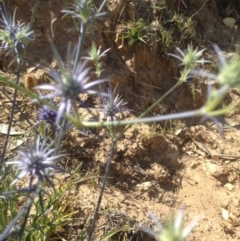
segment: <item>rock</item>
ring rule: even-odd
[[[236,19],[229,17],[226,18],[225,19],[224,17],[223,22],[225,25],[226,26],[232,29],[234,29],[236,23]]]
[[[226,188],[230,191],[232,191],[234,189],[234,185],[230,183],[227,183],[223,186]]]
[[[222,212],[222,217],[226,220],[228,220],[229,216],[229,211],[223,208],[222,207],[222,211],[221,214]]]
[[[206,172],[218,180],[222,183],[227,183],[228,181],[227,176],[228,178],[229,172],[229,171],[227,167],[218,165],[213,163],[207,162],[205,168],[206,166]]]

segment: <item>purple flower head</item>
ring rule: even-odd
[[[12,185],[20,179],[25,177],[30,176],[30,182],[29,187],[31,187],[33,183],[34,179],[37,179],[37,183],[44,181],[46,181],[53,186],[53,184],[49,178],[54,172],[63,170],[54,165],[54,161],[64,155],[55,155],[56,148],[52,148],[53,143],[49,144],[47,143],[47,139],[42,140],[42,139],[39,135],[35,141],[35,145],[30,148],[29,152],[19,151],[21,157],[19,160],[6,162],[8,165],[11,164],[18,166],[19,172],[16,179],[12,183]]]
[[[56,121],[57,113],[56,111],[51,109],[51,108],[47,106],[43,106],[40,110],[39,113],[39,117],[40,121],[46,121],[48,123],[52,123]]]
[[[67,63],[67,67],[66,69],[63,67],[62,62],[58,54],[55,53],[59,68],[60,68],[60,74],[53,70],[50,73],[51,77],[57,82],[54,86],[49,84],[45,85],[37,86],[36,89],[48,89],[54,92],[41,97],[44,98],[61,98],[61,102],[60,102],[57,114],[56,122],[58,125],[64,112],[67,114],[69,114],[73,104],[74,104],[79,97],[79,94],[83,93],[92,94],[103,96],[107,96],[108,94],[97,91],[92,88],[101,84],[108,81],[107,79],[102,79],[90,82],[90,69],[86,67],[86,62],[82,62],[78,64],[74,71],[73,71],[72,61],[74,54],[70,54],[70,48],[68,48]]]

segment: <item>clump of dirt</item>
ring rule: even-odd
[[[201,124],[198,119],[178,122],[167,122],[163,125],[157,124],[151,125],[141,124],[132,126],[117,144],[110,170],[107,187],[104,194],[95,234],[97,238],[103,237],[110,229],[123,229],[110,240],[152,240],[138,228],[142,224],[151,225],[147,212],[152,211],[163,223],[182,206],[186,207],[185,221],[189,222],[202,213],[204,217],[188,240],[227,240],[240,238],[240,200],[238,194],[240,186],[239,177],[240,173],[239,112],[228,114],[222,124],[216,125],[210,121]],[[200,49],[204,47],[208,48],[205,56],[208,60],[218,58],[212,49],[212,42],[227,50],[232,51],[233,43],[239,44],[240,38],[239,29],[231,30],[222,23],[222,19],[229,16],[236,17],[240,12],[238,1],[231,1],[228,5],[223,1],[189,0],[181,1],[167,1],[163,11],[157,10],[157,0],[139,1],[110,0],[105,9],[107,13],[86,36],[85,51],[94,42],[103,49],[111,48],[103,62],[102,77],[108,77],[113,85],[118,84],[119,92],[128,102],[128,108],[134,110],[125,117],[131,118],[139,114],[153,103],[176,83],[181,70],[176,60],[170,57],[166,53],[176,53],[175,46],[185,49],[190,41]],[[65,166],[68,170],[82,162],[83,166],[81,172],[98,174],[99,178],[95,186],[89,181],[79,185],[71,208],[82,207],[76,220],[75,229],[71,227],[75,235],[80,235],[85,228],[85,220],[92,216],[97,202],[100,188],[110,150],[111,139],[106,130],[94,130],[94,134],[85,135],[79,130],[72,131],[65,138],[63,148],[67,154]],[[55,64],[48,39],[51,35],[61,56],[65,59],[67,46],[70,40],[75,45],[78,40],[78,33],[74,28],[71,18],[60,11],[66,7],[60,0],[41,1],[37,9],[33,26],[37,35],[35,40],[29,46],[23,75],[32,67],[39,63]],[[150,30],[146,43],[129,44],[127,40],[121,37],[127,32],[132,17],[136,21],[141,19],[149,25],[160,19],[165,23],[161,30],[170,34],[177,26],[177,20],[173,20],[174,12],[183,15],[183,21],[190,17],[196,24],[194,35],[188,36],[187,32],[179,39],[173,35],[171,40],[173,44],[169,46],[163,45],[163,35]],[[207,82],[197,79],[189,83],[185,83],[161,104],[153,110],[151,114],[162,114],[194,109],[202,106],[207,97]],[[8,0],[5,7],[11,12],[17,7],[17,18],[29,23],[34,1]],[[223,104],[231,104],[239,101],[239,90],[232,90]],[[3,62],[3,70],[10,75],[15,72],[14,65],[8,66],[11,57],[6,57]],[[33,72],[42,79],[44,74],[37,68]],[[128,224],[136,233],[123,228]],[[27,106],[31,109],[30,103],[26,101],[21,106]],[[29,113],[30,118],[35,119],[33,113]],[[10,108],[2,105],[6,111]],[[6,97],[1,96],[2,103]]]

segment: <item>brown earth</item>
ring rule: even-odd
[[[186,206],[185,223],[188,223],[198,215],[205,215],[188,240],[214,241],[219,240],[240,240],[240,132],[239,128],[240,114],[236,111],[224,117],[229,124],[221,124],[221,130],[211,121],[202,122],[198,119],[174,121],[158,124],[149,124],[133,125],[125,134],[125,138],[119,141],[116,148],[94,236],[99,239],[112,229],[118,228],[123,230],[108,240],[151,240],[148,236],[139,230],[141,224],[152,225],[146,213],[151,210],[164,223],[170,217],[172,212],[176,213],[181,206]],[[205,57],[216,63],[217,57],[212,48],[211,43],[215,43],[225,51],[226,59],[233,51],[233,44],[240,44],[240,33],[238,29],[234,30],[228,28],[221,21],[226,17],[238,17],[240,13],[239,1],[230,1],[227,5],[225,1],[203,0],[167,1],[166,8],[161,12],[153,11],[152,5],[159,3],[154,0],[142,1],[110,0],[105,9],[107,13],[87,35],[85,49],[89,47],[92,40],[103,49],[111,48],[103,62],[103,77],[109,78],[113,84],[118,84],[120,93],[128,102],[128,108],[134,110],[124,116],[130,118],[135,117],[152,104],[163,94],[175,84],[180,70],[176,61],[165,53],[176,53],[175,46],[184,49],[191,42],[200,48],[207,48]],[[83,136],[79,130],[74,130],[66,136],[63,148],[67,155],[65,166],[69,171],[82,161],[81,173],[99,175],[97,180],[84,182],[78,185],[72,194],[71,210],[78,210],[73,223],[65,228],[72,231],[72,240],[76,240],[82,231],[89,228],[89,220],[92,216],[96,205],[109,153],[111,141],[106,130],[98,130],[98,135]],[[63,14],[59,11],[66,6],[59,0],[40,1],[36,14],[34,29],[37,35],[36,39],[29,46],[23,77],[30,68],[39,63],[55,64],[48,40],[51,31],[50,24],[52,15],[56,20],[53,25],[54,42],[62,57],[66,56],[66,49],[69,42],[77,44],[78,34],[73,29],[72,21],[69,16],[62,18]],[[165,46],[161,40],[161,35],[151,34],[146,44],[130,45],[119,37],[127,30],[132,14],[137,19],[142,19],[146,22],[151,23],[161,17],[161,21],[171,19],[175,11],[192,18],[196,23],[194,37],[187,34],[181,37],[176,30],[171,46]],[[198,108],[205,102],[207,86],[201,79],[196,79],[190,84],[184,84],[152,111],[151,115],[171,113]],[[29,23],[33,1],[8,0],[5,7],[12,12],[17,5],[17,18]],[[32,107],[25,96],[19,95],[19,102],[25,109],[32,121],[36,123],[35,114],[30,112]],[[233,89],[224,101],[223,106],[231,105],[239,101],[239,90]],[[1,95],[1,118],[7,124],[9,104]],[[11,76],[15,69],[14,64],[8,67],[9,57],[5,57],[2,64],[5,74]],[[34,70],[40,83],[45,72]],[[18,118],[23,117],[17,115],[13,126],[23,128]],[[175,26],[164,26],[169,32]],[[126,229],[127,224],[135,230]],[[9,94],[13,93],[5,87]],[[214,65],[208,65],[210,70]]]

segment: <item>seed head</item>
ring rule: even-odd
[[[30,74],[26,74],[24,77],[24,87],[29,90],[34,90],[34,89],[38,84],[38,80],[36,76],[34,75],[36,74],[31,73]]]

